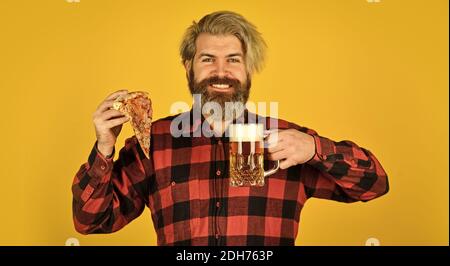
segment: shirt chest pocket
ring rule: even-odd
[[[181,167],[173,166],[169,171],[157,177],[159,197],[162,211],[167,217],[164,217],[165,223],[175,223],[183,221],[190,222],[188,221],[194,218],[199,218],[200,214],[199,205],[199,180],[195,175],[190,175],[188,170]],[[166,219],[171,217],[173,219]]]

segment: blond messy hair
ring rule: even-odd
[[[218,11],[204,16],[199,22],[193,21],[193,23],[186,31],[180,46],[180,54],[182,59],[182,63],[191,67],[193,59],[196,53],[196,38],[202,33],[208,33],[214,35],[228,35],[230,34],[236,36],[241,42],[244,52],[246,68],[249,74],[261,71],[263,67],[267,45],[261,35],[257,30],[255,26],[246,20],[242,15],[229,11]]]

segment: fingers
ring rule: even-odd
[[[286,169],[296,164],[292,159],[293,158],[290,158],[287,150],[281,150],[283,151],[276,152],[268,155],[269,159],[274,161],[279,160],[280,162],[280,168],[282,169]]]
[[[112,107],[114,102],[118,97],[122,95],[126,95],[128,92],[128,90],[119,90],[109,95],[97,108],[96,113],[99,114],[111,108]]]
[[[107,128],[112,128],[116,126],[121,125],[123,124],[129,120],[129,118],[125,116],[124,116],[122,117],[121,117],[109,120],[105,122],[104,126]]]
[[[269,160],[274,160],[272,161],[280,160],[280,169],[286,169],[296,164],[291,158],[292,149],[290,149],[289,143],[286,139],[290,132],[284,130],[282,131],[278,131],[274,134],[272,133],[268,136],[267,140],[268,146],[268,152],[269,152],[268,156]]]
[[[278,160],[282,160],[288,157],[288,151],[286,149],[282,149],[282,150],[272,153],[269,153],[268,156],[269,160],[274,160],[272,161]]]
[[[275,153],[283,150],[287,147],[285,147],[285,143],[284,142],[280,142],[276,144],[268,147],[267,149],[268,153]]]
[[[280,168],[282,169],[286,169],[296,164],[289,156],[288,151],[286,150],[282,150],[268,155],[269,159],[270,160],[274,161],[279,160],[280,162]]]
[[[280,131],[272,133],[266,138],[267,149],[268,147],[268,152],[271,153],[277,152],[285,148],[286,144],[287,144],[284,140],[283,136],[284,134]]]
[[[109,100],[106,100],[99,105],[96,111],[96,112],[101,113],[111,108],[112,108],[114,101],[113,99]]]
[[[99,118],[104,121],[109,120],[112,118],[116,118],[126,116],[121,112],[119,111],[114,109],[110,109],[100,114]]]
[[[267,136],[266,141],[265,141],[267,145],[268,151],[269,152],[273,153],[289,147],[289,145],[292,145],[292,137],[294,133],[291,129],[287,129],[289,130],[277,130],[272,132]]]
[[[121,112],[112,108],[114,100],[107,100],[100,105],[94,113],[93,116],[94,119],[98,119],[98,118],[106,120],[114,116],[121,116],[125,115]]]
[[[265,143],[266,143],[268,147],[272,147],[276,145],[279,141],[279,131],[270,131],[272,132],[267,131],[265,134],[264,139],[265,137]]]
[[[95,125],[97,129],[109,129],[126,122],[130,119],[121,112],[117,110],[111,109],[107,110],[102,113],[98,113],[94,114],[94,118],[93,120]]]
[[[292,160],[288,159],[281,161],[280,164],[280,168],[282,169],[286,169],[290,167],[295,165],[295,164]]]
[[[282,130],[278,131],[276,135],[270,134],[267,139],[268,147],[268,156],[270,160],[280,160],[280,168],[285,169],[298,164],[305,162],[304,158],[306,157],[305,152],[306,148],[301,134],[305,134],[292,129]]]
[[[118,97],[122,95],[126,95],[128,92],[128,90],[119,90],[109,95],[105,100],[105,101],[108,100],[114,100]]]

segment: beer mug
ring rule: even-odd
[[[232,124],[229,126],[230,148],[230,186],[236,187],[243,186],[264,186],[264,178],[273,174],[279,169],[279,161],[275,161],[275,165],[274,168],[268,171],[264,171],[264,129],[263,124]]]

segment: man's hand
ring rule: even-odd
[[[270,160],[281,160],[280,165],[280,169],[285,169],[291,166],[304,163],[310,160],[315,154],[315,145],[314,138],[310,135],[299,131],[294,129],[289,129],[287,130],[281,130],[271,133],[267,138],[269,157]]]
[[[126,90],[121,90],[115,92],[110,95],[100,104],[96,110],[93,115],[93,120],[95,128],[97,141],[97,148],[102,155],[107,156],[111,155],[118,136],[122,128],[122,124],[130,120],[123,113],[117,110],[111,109],[113,105],[114,100],[119,96],[127,94],[129,92]]]

